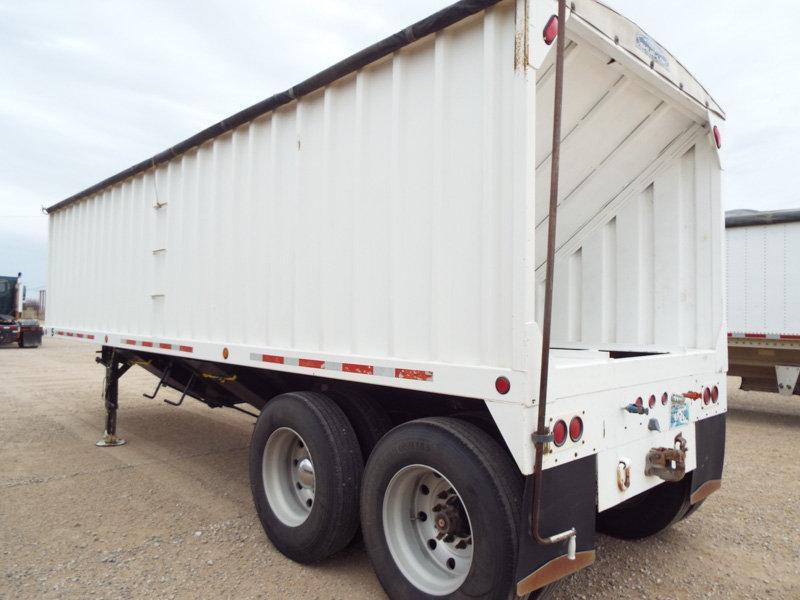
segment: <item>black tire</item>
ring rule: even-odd
[[[354,430],[359,444],[364,462],[368,460],[370,454],[378,442],[392,427],[392,421],[381,405],[376,401],[365,394],[354,390],[326,392],[345,414]]]
[[[663,483],[617,506],[598,514],[597,528],[601,533],[626,540],[636,540],[652,536],[666,529],[683,518],[691,508],[689,503],[691,478],[686,476],[682,481],[673,483]]]
[[[299,563],[312,563],[329,557],[347,546],[357,530],[359,489],[363,468],[363,462],[355,433],[341,409],[328,397],[320,393],[304,392],[293,392],[280,395],[268,402],[259,417],[251,440],[249,464],[251,489],[257,512],[267,536],[280,552]],[[264,482],[263,467],[264,452],[269,438],[276,430],[288,428],[299,434],[313,459],[315,487],[313,505],[305,521],[292,527],[279,518],[268,500]]]
[[[361,522],[366,548],[373,567],[386,593],[393,599],[436,599],[507,600],[515,597],[515,574],[518,538],[518,517],[523,491],[523,479],[508,455],[498,444],[476,426],[451,418],[429,418],[410,422],[397,427],[384,436],[373,451],[365,469],[361,498]],[[471,525],[470,535],[475,539],[471,567],[464,580],[456,590],[445,595],[430,595],[409,581],[398,566],[388,545],[383,521],[384,499],[387,489],[395,474],[417,465],[436,470],[452,484],[462,500]]]

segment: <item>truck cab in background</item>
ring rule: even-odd
[[[17,277],[11,276],[0,276],[0,345],[4,345],[16,343],[20,347],[37,347],[41,345],[43,330],[38,321],[34,319],[27,319],[21,320],[24,295],[24,287],[22,283],[22,274],[18,273]]]

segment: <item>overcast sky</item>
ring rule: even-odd
[[[164,149],[234,112],[287,88],[352,53],[451,3],[447,0],[275,0],[82,0],[78,2],[0,0],[0,275],[24,271],[26,282],[32,289],[46,284],[46,220],[39,207],[50,205]],[[800,48],[800,3],[793,0],[667,0],[609,0],[609,4],[634,20],[687,66],[726,110],[725,145],[727,152],[725,199],[727,208],[800,208]]]

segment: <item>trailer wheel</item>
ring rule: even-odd
[[[251,440],[249,464],[251,489],[259,518],[270,540],[286,556],[300,563],[312,563],[328,557],[347,546],[358,528],[358,496],[363,464],[357,438],[348,420],[336,404],[324,394],[308,392],[294,392],[281,395],[268,402],[259,417]]]
[[[364,462],[368,460],[370,454],[378,442],[392,427],[392,422],[387,413],[379,403],[368,396],[357,391],[349,390],[345,391],[332,391],[327,393],[345,414],[353,428],[357,438]]]
[[[380,582],[390,598],[462,598],[507,600],[514,597],[518,516],[523,490],[523,480],[508,456],[495,441],[474,425],[449,418],[431,418],[413,421],[397,427],[384,436],[373,451],[365,469],[361,498],[361,521],[366,549]]]
[[[673,483],[663,483],[617,506],[598,514],[597,527],[600,532],[615,537],[628,540],[642,539],[657,534],[687,516],[690,509],[690,492],[691,478],[687,477],[681,481]]]

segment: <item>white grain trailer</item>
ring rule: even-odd
[[[728,318],[729,374],[742,377],[742,389],[776,392],[786,395],[800,394],[800,224],[800,209],[771,211],[736,210],[726,213],[727,261],[727,306]]]
[[[285,555],[302,562],[321,560],[349,544],[360,524],[367,550],[383,587],[391,598],[543,596],[553,582],[594,562],[596,529],[628,539],[652,535],[687,515],[720,485],[724,453],[726,342],[723,295],[723,216],[720,197],[721,108],[673,56],[630,21],[594,0],[578,0],[557,20],[558,3],[546,0],[468,0],[454,5],[149,159],[50,208],[50,332],[100,345],[106,371],[107,445],[116,444],[117,381],[127,368],[138,363],[168,385],[213,407],[250,405],[260,410],[251,445],[251,485],[257,510],[269,538]],[[554,279],[547,276],[549,216],[558,214]],[[551,162],[561,166],[557,214],[548,208]],[[555,102],[556,46],[565,65],[563,103]],[[552,320],[544,318],[548,281],[555,281]]]

